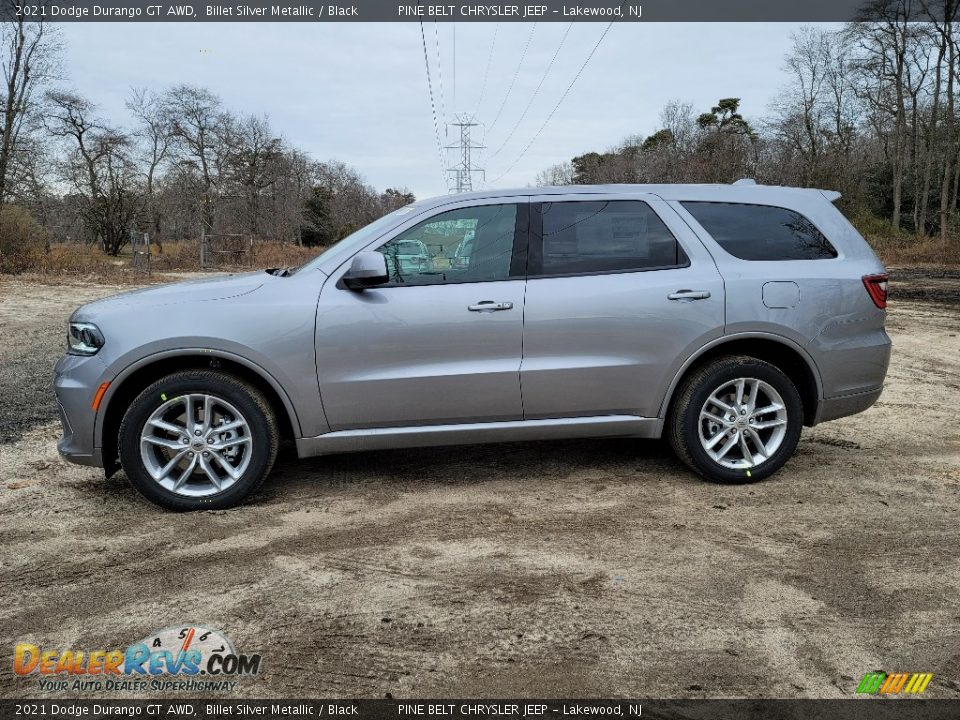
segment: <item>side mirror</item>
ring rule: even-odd
[[[386,283],[389,279],[385,256],[379,252],[371,251],[363,251],[353,257],[350,268],[342,277],[344,285],[351,290],[358,291]]]

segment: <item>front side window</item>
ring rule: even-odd
[[[691,201],[681,203],[725,251],[740,259],[755,261],[812,260],[836,258],[838,254],[834,247],[811,221],[797,212],[779,207],[747,204]]]
[[[511,266],[517,229],[518,206],[513,204],[479,206],[448,211],[432,217],[395,237],[378,249],[386,258],[391,285],[416,285],[505,280],[511,278]]]
[[[687,257],[674,236],[649,205],[641,201],[571,201],[541,204],[542,240],[539,258],[534,258],[532,274],[547,275],[561,275],[632,271],[683,266],[688,263]]]

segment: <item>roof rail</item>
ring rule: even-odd
[[[750,178],[742,178],[731,184],[737,186],[752,186],[757,184],[755,180]]]

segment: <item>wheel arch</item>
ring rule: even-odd
[[[677,390],[685,378],[707,363],[719,357],[731,355],[747,355],[773,364],[786,374],[795,385],[803,403],[804,425],[809,426],[815,424],[817,412],[822,396],[822,382],[819,371],[813,360],[803,348],[788,338],[768,333],[753,332],[721,337],[703,346],[682,365],[671,382],[660,408],[659,417],[666,418],[675,398]]]
[[[163,352],[145,357],[125,368],[111,383],[98,411],[95,429],[95,446],[101,448],[104,470],[108,477],[118,469],[118,436],[120,424],[127,408],[142,390],[161,377],[179,371],[190,369],[214,369],[236,376],[257,388],[270,404],[278,423],[281,439],[293,440],[301,435],[299,420],[294,407],[282,386],[263,368],[243,357],[229,352],[195,348]]]

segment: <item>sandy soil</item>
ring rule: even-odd
[[[52,647],[121,648],[157,629],[194,621],[223,629],[241,651],[263,653],[264,673],[239,683],[236,695],[249,697],[582,696],[711,697],[723,696],[850,697],[863,673],[874,670],[933,672],[929,697],[958,697],[960,673],[960,528],[960,305],[909,301],[893,302],[888,325],[896,346],[887,391],[868,413],[805,430],[796,456],[777,477],[755,486],[725,487],[703,483],[682,467],[659,442],[592,441],[386,452],[307,460],[284,459],[251,504],[234,510],[185,515],[167,514],[141,500],[120,474],[105,482],[99,471],[66,465],[57,457],[49,397],[49,371],[61,349],[63,323],[73,306],[110,290],[0,283],[0,322],[9,341],[1,346],[4,442],[0,448],[0,648],[27,640]],[[39,696],[35,679],[16,679],[8,657],[0,674],[0,696]],[[960,290],[955,279],[944,299]]]

